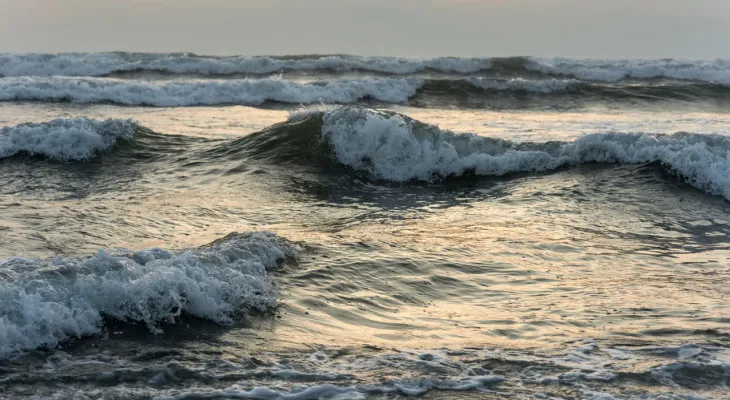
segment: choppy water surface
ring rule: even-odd
[[[729,257],[730,253],[730,119],[725,102],[730,67],[724,62],[546,60],[542,59],[451,59],[417,60],[347,57],[233,58],[115,53],[64,55],[2,55],[0,61],[0,198],[0,398],[341,398],[462,398],[679,399],[727,398],[730,373]]]

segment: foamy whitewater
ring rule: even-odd
[[[101,76],[121,72],[145,70],[179,74],[222,75],[231,74],[268,74],[288,70],[314,71],[319,70],[344,71],[360,70],[374,72],[396,74],[410,74],[430,70],[443,72],[472,73],[489,68],[491,64],[490,59],[464,59],[447,57],[430,59],[413,59],[386,57],[329,56],[281,58],[269,57],[212,57],[181,53],[174,54],[96,53],[89,54],[81,53],[59,54],[19,54],[5,53],[0,55],[0,74],[7,76]]]
[[[586,60],[563,58],[463,58],[445,57],[426,59],[415,59],[392,57],[326,56],[281,57],[214,57],[183,53],[158,54],[136,53],[93,53],[29,54],[1,53],[0,58],[0,75],[7,77],[30,76],[102,76],[129,71],[155,71],[174,74],[224,75],[229,74],[269,74],[284,71],[361,71],[401,75],[430,71],[445,73],[472,74],[502,67],[506,65],[518,70],[538,72],[546,74],[570,76],[579,79],[613,82],[631,78],[642,79],[665,78],[723,83],[730,83],[730,61],[720,59],[709,61],[673,60]]]
[[[116,53],[0,54],[0,399],[360,399],[451,398],[688,400],[726,399],[730,382],[730,307],[727,302],[730,252],[730,65],[726,60],[589,60],[524,57],[435,58],[423,59],[337,55],[215,57],[185,53]]]
[[[429,181],[439,178],[462,175],[467,172],[489,176],[499,176],[519,172],[544,172],[566,166],[591,162],[608,163],[644,163],[661,162],[686,179],[693,186],[730,199],[730,137],[709,135],[678,134],[669,136],[661,136],[639,133],[596,133],[583,136],[573,142],[521,143],[486,138],[471,134],[456,134],[409,120],[399,115],[389,115],[362,109],[340,107],[324,112],[322,134],[332,142],[337,159],[343,164],[370,173],[376,177],[394,181],[422,180]]]
[[[165,107],[228,104],[259,105],[269,101],[286,103],[307,104],[322,102],[335,103],[352,103],[368,98],[395,103],[404,102],[415,93],[420,85],[420,81],[402,78],[394,79],[337,80],[320,84],[291,82],[275,78],[233,81],[173,82],[153,83],[121,80],[78,78],[5,78],[0,83],[0,101],[19,100],[52,101],[68,101],[82,103],[101,103],[108,102],[126,105],[144,105]]]
[[[175,107],[213,105],[262,105],[291,104],[295,105],[376,103],[381,104],[406,104],[411,101],[433,107],[446,106],[512,108],[583,107],[587,104],[606,102],[628,103],[643,102],[680,102],[690,100],[723,102],[730,93],[730,86],[720,84],[677,81],[671,82],[650,82],[640,85],[629,83],[606,84],[572,79],[543,79],[470,77],[440,78],[405,77],[338,78],[326,81],[292,80],[275,77],[236,79],[198,80],[177,79],[156,81],[107,78],[43,77],[0,78],[0,102],[23,101],[52,102],[67,102],[83,104],[101,104],[110,103],[129,106]],[[584,100],[575,103],[572,98]]]
[[[101,333],[102,317],[142,322],[153,332],[162,332],[159,323],[173,323],[183,313],[225,324],[230,323],[234,316],[247,310],[268,311],[276,305],[276,289],[269,283],[267,271],[275,268],[279,260],[296,257],[296,248],[270,233],[250,233],[230,236],[208,247],[175,253],[157,248],[132,252],[107,252],[100,250],[96,256],[86,259],[73,259],[58,257],[48,261],[19,258],[11,258],[3,262],[3,280],[0,284],[0,344],[0,357],[6,357],[21,351],[44,347],[55,347],[63,340]]]
[[[134,121],[117,119],[93,120],[86,118],[73,118],[69,119],[60,119],[39,123],[28,123],[15,126],[6,126],[0,129],[0,158],[10,157],[22,153],[33,155],[42,155],[60,161],[72,160],[79,161],[86,160],[100,153],[111,149],[120,139],[125,140],[131,139],[138,127]]]

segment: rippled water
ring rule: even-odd
[[[463,107],[437,97],[396,104],[363,101],[355,106],[320,106],[308,111],[289,105],[154,108],[51,102],[1,102],[0,174],[0,330],[0,398],[393,398],[412,395],[433,398],[649,398],[672,399],[726,398],[730,380],[728,258],[730,254],[728,115],[723,105],[678,101],[638,103],[577,98],[578,108]]]

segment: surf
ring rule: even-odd
[[[624,132],[607,132],[587,134],[571,142],[554,141],[546,142],[518,142],[466,133],[456,133],[427,124],[397,113],[350,106],[337,106],[324,110],[305,111],[293,114],[287,122],[234,142],[219,145],[245,151],[247,157],[270,159],[278,163],[302,162],[323,165],[334,162],[371,178],[394,182],[431,182],[468,176],[503,176],[518,173],[544,173],[567,167],[590,163],[639,164],[658,162],[691,185],[701,190],[730,199],[730,138],[725,136],[678,133],[670,135]]]
[[[215,57],[190,53],[140,53],[113,52],[109,53],[0,53],[0,76],[9,77],[34,76],[55,76],[96,77],[131,72],[147,71],[173,75],[223,76],[241,74],[264,75],[286,71],[315,73],[320,72],[348,72],[359,71],[368,73],[392,75],[408,75],[422,73],[463,74],[496,74],[516,77],[529,75],[548,77],[566,77],[588,81],[615,82],[630,79],[648,80],[655,79],[672,79],[724,84],[730,84],[730,61],[721,59],[708,60],[654,59],[585,59],[533,57],[437,57],[433,58],[369,57],[345,55],[263,56],[248,57],[244,56]]]
[[[376,77],[306,81],[290,80],[277,77],[254,79],[216,80],[168,80],[154,81],[100,78],[53,77],[0,78],[0,101],[66,102],[82,104],[115,104],[127,106],[176,107],[230,105],[264,106],[268,104],[307,105],[322,103],[335,104],[409,104],[420,107],[437,108],[454,104],[467,107],[525,108],[550,106],[559,107],[581,107],[591,103],[622,104],[630,105],[639,102],[725,101],[730,93],[730,86],[713,83],[670,81],[634,83],[607,83],[557,78],[542,79],[469,77],[452,78],[392,77]]]
[[[117,119],[95,120],[81,117],[66,119],[58,119],[40,123],[29,123],[0,128],[0,159],[14,156],[23,153],[30,155],[40,155],[59,161],[85,161],[114,147],[118,142],[131,140],[137,131],[144,129],[131,119]]]
[[[105,318],[142,323],[152,332],[162,333],[161,324],[174,324],[183,314],[213,321],[219,324],[230,324],[235,316],[248,312],[264,312],[272,310],[277,305],[277,291],[267,275],[282,261],[295,258],[298,250],[296,245],[270,232],[250,232],[229,235],[206,246],[179,251],[154,248],[136,251],[100,250],[94,256],[87,258],[58,257],[48,260],[13,257],[0,263],[0,359],[38,348],[52,348],[67,340],[101,333]]]

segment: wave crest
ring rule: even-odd
[[[550,101],[551,96],[560,106],[565,104],[563,96],[569,96],[589,101],[631,101],[635,100],[658,101],[714,99],[726,101],[730,87],[717,84],[681,82],[657,82],[641,84],[599,83],[570,79],[526,79],[522,78],[502,79],[479,77],[465,77],[456,79],[397,77],[388,77],[302,82],[273,78],[230,80],[147,81],[101,78],[36,77],[0,78],[0,101],[66,101],[80,103],[113,103],[122,105],[167,107],[233,104],[255,106],[270,102],[293,104],[312,104],[316,103],[351,104],[369,100],[387,103],[426,102],[423,104],[440,104],[455,99],[490,105],[525,107],[524,98]]]
[[[427,72],[458,74],[472,74],[482,72],[493,72],[505,76],[564,76],[588,81],[615,82],[627,79],[666,79],[689,80],[730,85],[730,60],[676,60],[672,59],[646,60],[575,59],[565,58],[510,57],[502,58],[469,58],[447,57],[413,59],[398,57],[367,57],[344,55],[318,55],[277,57],[265,56],[250,57],[238,56],[224,57],[202,56],[189,53],[136,53],[116,52],[112,53],[82,53],[36,54],[0,53],[0,75],[7,77],[34,76],[86,76],[95,77],[135,71],[149,71],[167,74],[193,74],[207,76],[245,74],[270,74],[285,71],[305,71],[310,72],[325,71],[344,72],[359,71],[383,74],[406,75]]]
[[[6,53],[0,55],[0,76],[102,76],[118,73],[134,71],[152,71],[173,74],[223,75],[240,74],[268,74],[284,71],[333,71],[338,72],[361,71],[402,75],[428,71],[455,73],[473,73],[490,68],[492,59],[443,57],[427,59],[413,59],[393,57],[367,57],[336,55],[324,56],[271,57],[267,56],[251,57],[236,56],[230,57],[220,57],[202,56],[186,53],[154,54],[134,53],[78,53],[56,54],[22,54]]]
[[[416,121],[402,115],[351,107],[335,107],[311,117],[322,118],[321,136],[331,144],[333,155],[337,161],[356,170],[368,173],[376,178],[399,182],[415,180],[427,181],[468,174],[487,176],[498,176],[521,172],[546,172],[562,167],[592,162],[609,163],[642,163],[661,162],[699,189],[730,199],[730,137],[682,133],[667,135],[609,132],[586,135],[572,142],[519,143],[469,134],[458,134]]]
[[[67,101],[82,103],[101,103],[108,102],[125,105],[144,105],[165,107],[226,104],[259,105],[269,101],[298,104],[309,104],[321,102],[336,103],[352,103],[369,98],[385,102],[398,103],[405,102],[416,93],[422,84],[421,80],[406,78],[377,78],[369,79],[337,80],[325,82],[303,83],[278,79],[250,79],[230,81],[177,81],[154,84],[149,82],[91,78],[29,78],[8,78],[0,80],[0,100]]]
[[[248,310],[264,312],[276,306],[277,293],[266,272],[276,267],[278,261],[288,257],[295,257],[297,250],[293,245],[272,233],[254,232],[243,234],[232,234],[206,247],[178,252],[172,252],[157,248],[133,252],[111,253],[100,250],[93,258],[77,259],[58,257],[49,261],[14,258],[3,262],[0,274],[0,358],[41,347],[54,347],[63,340],[101,333],[103,317],[142,322],[155,332],[161,332],[158,323],[174,323],[182,313],[224,324],[230,323],[235,314]]]
[[[550,75],[566,76],[589,81],[616,82],[627,79],[671,79],[697,81],[721,84],[730,84],[730,60],[696,61],[667,59],[657,60],[608,60],[592,59],[584,60],[564,58],[529,58],[524,66],[525,70]]]
[[[58,119],[41,123],[28,123],[15,126],[7,126],[0,129],[0,159],[9,157],[22,153],[33,155],[43,155],[49,158],[61,161],[73,160],[78,161],[87,160],[102,152],[110,150],[120,140],[129,140],[140,127],[131,119],[118,119],[96,120],[81,117],[68,119]]]

